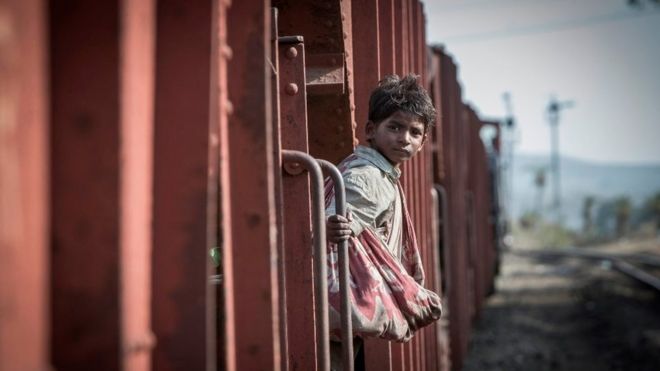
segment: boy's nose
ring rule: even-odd
[[[410,135],[407,131],[403,131],[399,137],[399,141],[404,144],[409,144],[411,139],[410,136]]]

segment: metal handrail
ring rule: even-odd
[[[330,370],[330,356],[328,307],[326,233],[324,213],[324,195],[323,178],[321,167],[313,157],[303,152],[291,150],[282,150],[282,163],[297,163],[308,170],[311,182],[312,200],[312,219],[314,255],[313,261],[315,274],[314,281],[316,302],[315,315],[319,327],[316,332],[317,369],[326,371]]]
[[[352,325],[349,292],[349,275],[348,252],[348,241],[345,240],[338,244],[338,256],[340,295],[340,315],[341,327],[342,349],[342,360],[343,370],[348,371],[353,371],[354,362],[353,355],[353,344]],[[318,159],[318,163],[328,173],[334,184],[335,202],[336,214],[347,217],[345,189],[343,178],[339,170],[329,161]]]
[[[441,204],[441,213],[442,239],[444,246],[442,259],[446,268],[449,261],[449,246],[451,246],[450,241],[449,224],[449,220],[448,199],[447,192],[444,186],[435,182],[434,189],[438,192],[439,200]],[[450,275],[449,274],[445,274],[445,280],[443,280],[443,285],[448,291],[451,286]],[[443,294],[446,295],[449,294],[443,290]]]
[[[442,272],[441,261],[444,261],[444,258],[440,256],[441,249],[440,248],[441,219],[440,212],[440,192],[435,187],[431,187],[432,209],[433,216],[432,221],[432,227],[433,239],[432,248],[434,253],[433,256],[432,264],[434,272],[434,279],[435,289],[440,291],[443,296],[444,294],[442,287],[442,281],[441,276]]]

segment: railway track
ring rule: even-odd
[[[597,261],[644,284],[660,293],[660,256],[644,253],[631,254],[629,253],[618,253],[594,251],[584,249],[570,248],[560,248],[556,249],[545,249],[521,252],[514,252],[521,255],[530,255],[540,257],[570,257],[586,259]]]

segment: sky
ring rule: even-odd
[[[627,5],[628,0],[425,0],[424,4],[427,17],[427,39],[430,44],[442,44],[458,65],[464,100],[472,105],[483,118],[502,118],[506,114],[503,93],[509,91],[516,123],[515,153],[549,154],[550,148],[550,128],[547,121],[546,108],[551,95],[562,101],[572,101],[574,106],[561,111],[559,144],[562,155],[601,163],[660,163],[660,4],[655,6],[651,0],[637,0],[647,6],[634,9]]]

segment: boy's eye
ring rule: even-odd
[[[399,130],[399,126],[397,125],[390,125],[388,128],[393,131],[397,131]]]

